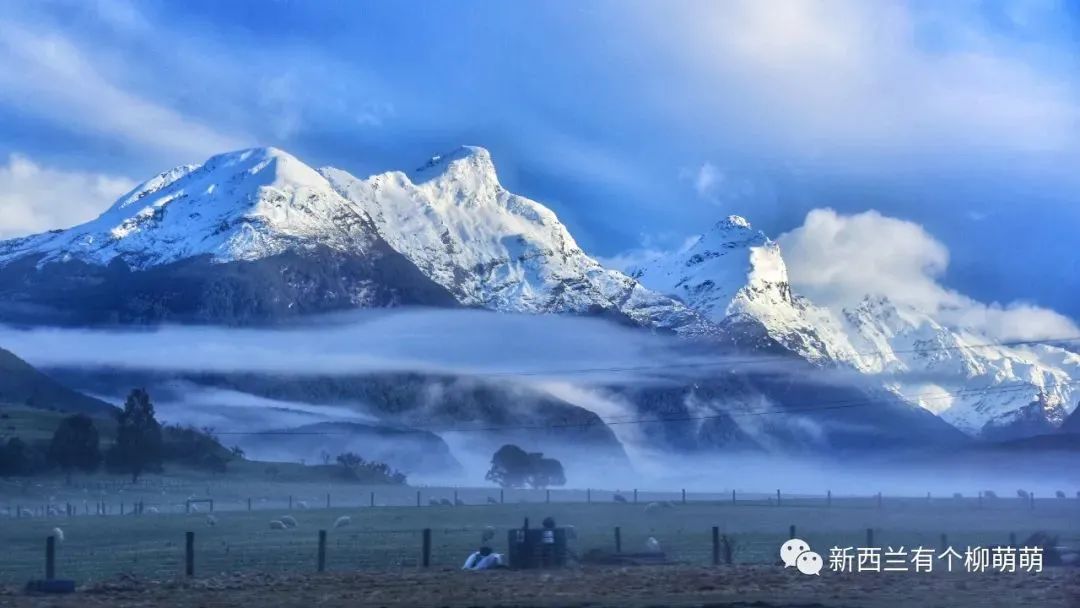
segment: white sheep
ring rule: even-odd
[[[145,512],[152,514],[158,514],[159,512],[158,508],[152,506],[145,509]]]
[[[213,515],[211,514],[207,514],[206,519],[206,521],[207,525],[213,527],[214,525],[215,527],[218,522],[217,518]]]
[[[62,543],[65,539],[63,530],[58,527],[54,527],[52,531],[52,536],[56,538],[56,542]]]
[[[286,529],[286,525],[282,521],[278,520],[273,520],[269,522],[269,528],[273,530],[282,530]]]
[[[33,517],[34,515],[32,511],[29,509],[23,508],[19,510],[19,516],[22,517]]]
[[[307,509],[308,505],[306,501],[300,500],[302,501],[297,501],[296,506],[299,509]]]
[[[351,517],[344,515],[339,517],[334,521],[333,526],[335,529],[345,527],[351,525]]]
[[[280,521],[288,528],[296,528],[298,524],[296,519],[292,515],[282,516],[278,521]]]
[[[650,502],[645,506],[644,510],[646,514],[654,514],[658,512],[663,508],[661,504],[656,502]]]
[[[661,546],[658,540],[650,536],[645,543],[646,549],[648,552],[657,553],[661,552]]]

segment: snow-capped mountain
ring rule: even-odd
[[[708,330],[705,324],[683,304],[643,288],[640,283],[615,270],[607,269],[585,253],[552,211],[537,202],[505,190],[500,183],[488,150],[476,147],[464,147],[434,158],[412,173],[392,172],[361,179],[332,167],[321,171],[337,191],[372,217],[381,236],[431,278],[454,294],[462,304],[510,312],[541,313],[579,313],[618,312],[639,324],[690,333]]]
[[[249,261],[273,256],[294,248],[328,247],[342,251],[365,253],[379,238],[368,216],[340,197],[319,173],[280,149],[264,148],[217,155],[200,165],[186,165],[169,170],[137,186],[98,218],[77,227],[0,243],[0,264],[27,255],[39,255],[38,265],[76,260],[103,266],[118,258],[134,269],[143,269],[208,254],[214,262]]]
[[[646,286],[682,300],[717,323],[745,317],[757,322],[774,340],[815,364],[850,368],[880,380],[887,390],[936,414],[966,433],[989,435],[1042,433],[1061,423],[1077,402],[1080,375],[1080,356],[1052,345],[1003,346],[974,331],[945,326],[926,313],[896,306],[884,297],[869,297],[855,309],[835,311],[819,307],[792,292],[779,246],[739,216],[732,216],[720,222],[686,248],[631,272]]]

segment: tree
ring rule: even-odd
[[[111,468],[118,472],[131,473],[133,484],[143,472],[160,466],[162,459],[162,429],[155,417],[153,405],[147,392],[143,389],[134,389],[129,395],[122,411],[118,416],[117,441],[109,453],[109,463]]]
[[[64,418],[54,433],[48,451],[48,460],[50,464],[63,470],[68,483],[70,484],[72,472],[78,470],[89,473],[97,469],[101,460],[99,445],[99,435],[92,419],[84,414],[79,414]]]
[[[564,485],[566,481],[563,466],[557,459],[544,458],[541,452],[530,453],[513,444],[503,445],[493,456],[491,468],[485,478],[505,488],[515,488],[527,485],[534,488],[545,488],[551,486]]]

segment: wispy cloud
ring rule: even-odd
[[[0,165],[0,237],[16,236],[69,226],[93,218],[120,196],[134,187],[135,182],[125,177],[44,167],[22,154],[11,154],[6,165]]]

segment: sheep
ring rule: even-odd
[[[984,497],[990,499],[996,499],[997,497],[996,493],[994,491],[990,490],[986,490],[982,493]]]
[[[626,498],[620,494],[615,493],[613,497],[613,501],[619,503],[625,504],[628,502]]]
[[[453,503],[448,499],[444,498],[439,501],[439,505],[446,506],[453,506]]]
[[[334,522],[332,527],[336,529],[345,527],[351,525],[351,517],[347,516],[339,516]]]
[[[675,508],[676,504],[672,501],[665,501],[660,504],[664,508]]]
[[[213,515],[211,514],[207,514],[206,519],[206,524],[211,527],[216,526],[217,522],[218,522],[217,518]]]
[[[286,530],[286,525],[282,521],[278,520],[271,520],[269,523],[269,528],[273,530]]]
[[[58,527],[54,527],[52,531],[52,535],[56,540],[56,542],[63,543],[65,538],[63,530]]]
[[[19,518],[20,517],[34,517],[33,513],[30,509],[22,508],[18,511]]]
[[[440,503],[438,499],[431,498],[433,499],[429,499],[429,506],[439,506]]]
[[[650,502],[645,506],[644,510],[646,514],[655,514],[659,512],[662,508],[662,504],[655,502]]]
[[[158,514],[160,510],[156,507],[150,506],[152,507],[147,507],[145,510],[146,513],[153,514]]]
[[[487,496],[487,503],[490,504],[499,504],[498,500],[494,498],[489,496],[488,498]]]
[[[1066,495],[1064,491],[1059,490],[1055,492],[1055,496],[1060,499],[1062,499],[1066,498]]]
[[[296,507],[299,509],[307,509],[308,505],[306,501],[301,500],[296,502]]]
[[[1030,496],[1028,492],[1022,489],[1018,489],[1016,492],[1018,498],[1027,500]]]
[[[281,516],[278,521],[281,521],[283,525],[289,528],[296,528],[298,524],[296,519],[292,515]]]
[[[661,552],[661,548],[660,544],[656,538],[651,536],[647,538],[645,543],[646,551],[653,553],[657,553]]]

